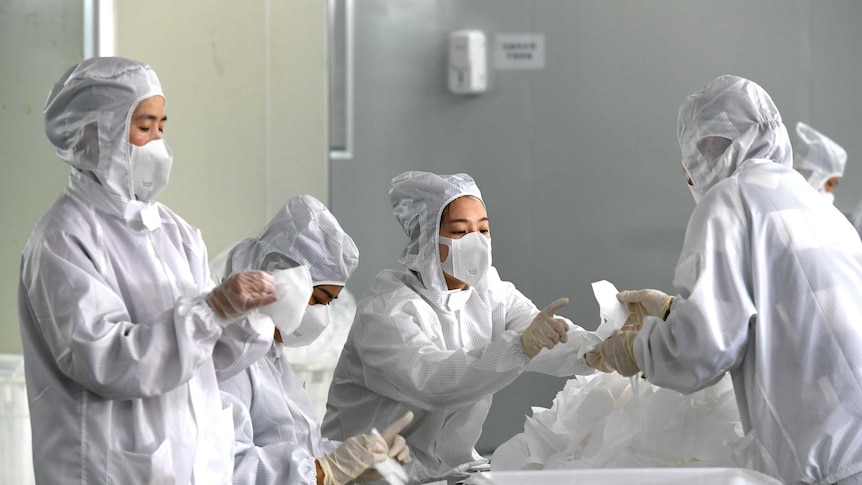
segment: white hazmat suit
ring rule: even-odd
[[[835,483],[862,471],[862,322],[862,297],[862,243],[847,219],[791,168],[791,146],[779,113],[768,94],[754,82],[734,76],[722,76],[685,100],[680,109],[678,131],[684,166],[693,183],[693,192],[702,196],[690,218],[674,281],[678,293],[666,321],[648,316],[632,347],[638,365],[650,382],[687,393],[716,383],[727,371],[731,372],[745,437],[734,453],[738,464],[772,475],[785,483]],[[724,153],[710,160],[696,146],[711,136],[732,141]]]
[[[403,432],[415,460],[406,467],[412,479],[424,481],[443,476],[483,459],[474,449],[495,393],[527,370],[562,376],[594,373],[577,353],[582,344],[599,342],[596,336],[568,322],[568,341],[529,359],[522,349],[520,336],[540,311],[510,283],[502,280],[493,266],[479,284],[464,290],[447,290],[438,249],[441,214],[451,201],[463,196],[482,197],[472,178],[464,174],[438,176],[427,172],[407,172],[393,179],[390,196],[396,217],[410,240],[400,260],[406,267],[406,271],[384,270],[358,303],[356,317],[334,374],[322,434],[338,440],[392,422],[410,409],[416,417]]]
[[[321,438],[319,421],[302,381],[296,376],[284,355],[282,343],[274,341],[269,353],[244,371],[219,383],[229,402],[233,405],[237,439],[234,484],[274,484],[297,485],[316,483],[315,459],[332,453],[342,442]],[[225,276],[237,271],[261,269],[272,252],[284,256],[306,267],[311,275],[313,285],[344,285],[358,264],[358,249],[350,236],[346,234],[330,211],[315,198],[305,195],[291,198],[267,225],[258,237],[242,241],[231,250],[226,266]]]
[[[231,409],[222,407],[215,371],[228,375],[239,371],[265,353],[273,337],[257,335],[245,321],[226,327],[205,299],[213,285],[209,277],[206,249],[199,232],[159,202],[135,200],[132,190],[129,132],[130,119],[139,101],[163,94],[155,73],[147,65],[121,58],[89,59],[69,69],[51,91],[45,110],[45,129],[60,158],[71,165],[68,187],[34,229],[23,253],[19,291],[19,311],[31,421],[36,483],[41,484],[230,484],[234,441]]]

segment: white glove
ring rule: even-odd
[[[323,473],[325,485],[343,485],[352,481],[375,464],[384,461],[387,457],[388,448],[383,438],[377,435],[368,433],[349,438],[329,455],[316,459]]]
[[[239,272],[232,275],[209,293],[206,297],[206,301],[219,318],[222,326],[227,326],[241,318],[254,309],[274,302],[277,298],[274,280],[270,274],[260,271]]]
[[[567,323],[561,319],[555,318],[555,313],[560,309],[566,306],[569,302],[568,298],[560,298],[547,306],[536,316],[528,327],[522,334],[520,339],[523,351],[528,357],[533,358],[544,348],[552,349],[559,342],[567,342]]]
[[[652,289],[646,289],[642,290],[629,290],[618,292],[617,297],[621,302],[626,303],[630,313],[628,322],[636,322],[636,328],[640,329],[643,323],[643,319],[647,315],[665,319],[668,313],[674,298],[658,290]]]
[[[608,338],[586,354],[585,358],[589,365],[594,368],[603,372],[609,372],[614,370],[624,377],[629,377],[638,373],[640,369],[634,355],[633,348],[633,343],[638,334],[638,331],[626,330],[618,330],[612,334]]]
[[[369,433],[349,438],[338,448],[328,455],[317,460],[324,475],[324,485],[342,485],[350,482],[363,483],[378,480],[383,477],[372,467],[392,457],[402,463],[409,463],[411,459],[410,452],[403,437],[397,434],[413,420],[413,413],[409,412],[388,427],[381,433]]]

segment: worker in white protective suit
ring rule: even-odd
[[[231,410],[222,406],[216,371],[226,376],[238,372],[264,354],[271,344],[272,331],[259,335],[243,316],[250,310],[277,300],[271,276],[261,272],[238,273],[215,288],[209,276],[206,248],[199,231],[154,199],[167,183],[172,154],[164,142],[165,100],[156,74],[145,64],[122,58],[96,58],[83,61],[66,71],[50,92],[44,112],[45,131],[60,158],[71,166],[67,188],[36,226],[23,252],[19,290],[19,312],[30,413],[35,474],[37,484],[226,484],[231,482],[234,437]]]
[[[578,351],[591,349],[599,340],[596,336],[553,314],[568,302],[559,299],[540,312],[513,284],[502,280],[491,263],[491,243],[487,213],[480,191],[471,177],[465,174],[440,175],[424,172],[406,172],[393,179],[389,194],[396,218],[410,239],[400,260],[406,267],[405,271],[383,270],[358,304],[354,322],[334,373],[323,426],[324,436],[340,439],[364,431],[369,425],[382,426],[412,410],[415,420],[403,431],[415,460],[406,467],[413,481],[430,481],[461,472],[476,464],[487,463],[474,449],[494,395],[527,370],[559,376],[594,373]]]
[[[268,353],[244,371],[219,383],[226,399],[233,406],[237,440],[233,484],[276,484],[297,485],[312,484],[341,485],[352,481],[365,482],[381,478],[372,466],[390,456],[405,462],[411,459],[404,438],[397,434],[413,417],[405,416],[377,436],[366,432],[340,442],[322,438],[318,418],[303,383],[292,370],[283,353],[283,346],[298,347],[311,344],[329,324],[329,304],[336,299],[358,264],[358,249],[329,210],[310,194],[290,198],[257,237],[241,241],[229,252],[224,275],[246,270],[281,271],[277,281],[284,277],[284,294],[277,307],[265,307],[254,317],[272,320],[276,328],[273,344]]]
[[[803,122],[797,122],[796,131],[799,142],[795,150],[793,166],[805,177],[809,184],[834,204],[834,191],[843,176],[847,158],[847,153],[841,146],[823,134]]]
[[[605,364],[627,376],[641,371],[651,383],[690,393],[716,383],[727,371],[731,373],[745,437],[733,454],[738,464],[779,478],[783,483],[862,484],[862,374],[862,326],[859,319],[862,314],[862,243],[845,217],[791,168],[791,148],[787,132],[771,97],[754,82],[734,76],[721,76],[684,101],[679,112],[678,132],[683,164],[697,205],[690,219],[674,282],[678,294],[673,298],[657,290],[622,291],[618,296],[642,322],[641,330],[615,333],[587,356],[598,368]]]

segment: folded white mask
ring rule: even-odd
[[[275,282],[277,298],[275,302],[260,308],[259,313],[270,317],[275,326],[280,332],[283,338],[293,332],[299,326],[308,307],[308,303],[313,290],[311,277],[306,267],[300,265],[292,268],[273,271],[272,275]]]
[[[310,344],[319,337],[328,325],[330,321],[329,314],[329,305],[316,304],[314,305],[309,305],[305,312],[299,325],[291,334],[282,334],[283,344],[289,347],[302,347]]]
[[[491,239],[477,231],[469,233],[458,239],[453,239],[439,236],[440,243],[449,247],[449,252],[446,260],[442,262],[443,271],[470,286],[474,286],[481,282],[490,267],[492,262],[491,249]]]
[[[149,142],[142,146],[131,145],[130,165],[133,192],[137,200],[144,201],[152,200],[167,186],[172,164],[172,154],[164,139],[157,139]]]

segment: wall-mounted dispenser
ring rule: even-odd
[[[461,30],[450,33],[449,38],[448,73],[448,86],[451,92],[458,94],[475,94],[484,92],[487,88],[487,48],[486,37],[483,32],[475,30]]]

